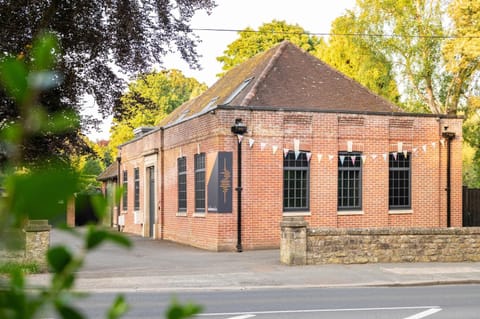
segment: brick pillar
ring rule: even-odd
[[[289,265],[306,265],[307,261],[307,229],[308,223],[301,217],[285,217],[280,224],[281,228],[280,257],[280,262]]]
[[[36,262],[41,270],[45,271],[48,269],[46,257],[50,244],[50,233],[51,227],[48,223],[48,220],[29,220],[25,228],[25,260]]]
[[[67,203],[67,215],[66,220],[67,226],[71,227],[75,227],[75,197],[73,197],[69,199]]]

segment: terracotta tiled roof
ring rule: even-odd
[[[162,127],[206,110],[210,106],[220,105],[254,107],[268,107],[286,109],[323,110],[335,111],[374,112],[403,112],[400,108],[377,95],[358,83],[288,41],[284,42],[265,52],[257,55],[226,73],[224,77],[220,79],[210,88],[200,96],[183,104],[161,122]],[[242,91],[238,91],[243,86]]]
[[[102,181],[110,180],[112,179],[116,179],[118,176],[118,163],[116,162],[114,162],[105,169],[97,178],[97,180]]]

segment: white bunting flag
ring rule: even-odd
[[[412,152],[415,153],[418,151],[418,148],[414,147],[416,148],[412,148]]]
[[[278,149],[278,146],[277,145],[273,145],[272,147],[272,151],[274,155],[275,155]]]
[[[378,155],[376,154],[372,154],[371,156],[373,160],[377,160],[376,159]]]
[[[397,152],[393,152],[392,154],[395,160],[397,160],[397,157],[398,153]]]
[[[266,146],[266,143],[263,142],[260,144],[260,148],[262,152],[265,148]]]
[[[403,151],[403,142],[398,142],[397,147],[397,151],[398,153],[402,153]]]
[[[340,154],[339,159],[341,164],[343,165],[344,164],[345,156],[341,155]]]
[[[351,153],[353,150],[353,141],[347,141],[347,151]]]
[[[255,142],[255,140],[251,138],[249,140],[249,144],[250,148],[252,148]]]
[[[445,140],[443,137],[440,141],[441,146],[443,147],[445,142]]]
[[[365,155],[362,155],[361,157],[363,165],[364,164],[367,158],[367,156]]]
[[[405,150],[403,152],[404,157],[407,158],[408,156],[408,152],[409,151]]]
[[[301,152],[296,150],[294,151],[295,153],[295,160],[298,160],[298,158]]]
[[[283,151],[285,159],[286,158],[289,152],[289,149],[284,148]]]
[[[310,160],[312,156],[312,153],[311,152],[307,152],[306,155],[307,161],[311,161]]]
[[[241,143],[243,139],[243,135],[238,134],[237,136],[238,140],[239,145]]]
[[[432,142],[431,144],[434,149],[436,148],[436,142]]]
[[[323,157],[323,155],[321,154],[317,154],[317,158],[319,163],[320,163]]]
[[[328,158],[331,163],[332,159],[333,161],[334,155],[328,155]]]
[[[352,155],[351,158],[352,164],[355,165],[356,160],[356,156],[354,155]]]
[[[200,154],[200,145],[201,144],[197,143],[197,154]]]
[[[389,154],[385,153],[383,154],[382,154],[384,161],[387,161],[387,157],[388,155]]]

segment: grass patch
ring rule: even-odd
[[[41,272],[38,264],[33,262],[20,262],[10,261],[12,262],[1,263],[0,266],[0,274],[10,274],[12,271],[20,269],[24,274],[36,274]]]

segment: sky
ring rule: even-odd
[[[297,24],[308,32],[315,33],[329,33],[332,22],[335,18],[343,14],[345,10],[354,8],[355,0],[256,0],[216,0],[217,6],[210,15],[202,11],[195,14],[191,24],[192,29],[218,29],[241,30],[249,27],[256,29],[263,24],[276,20],[285,21],[289,24]],[[221,64],[216,61],[216,57],[221,56],[228,45],[239,37],[237,32],[194,31],[201,41],[198,46],[199,62],[202,70],[192,70],[186,63],[182,61],[178,54],[172,54],[164,58],[163,68],[168,69],[176,68],[182,71],[185,76],[194,78],[211,86],[217,80],[216,75],[221,72]],[[104,121],[100,132],[93,132],[86,135],[93,141],[109,138],[110,117]],[[87,112],[94,112],[93,102],[87,102],[91,104],[87,108]]]

